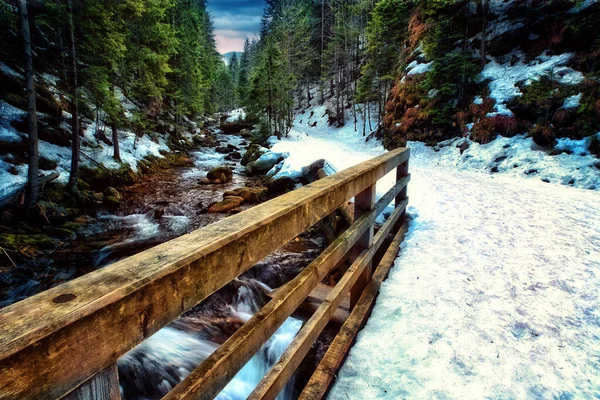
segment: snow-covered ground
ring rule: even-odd
[[[495,174],[479,170],[479,164],[453,163],[455,146],[447,146],[445,157],[420,144],[412,143],[410,168],[412,179],[409,189],[411,222],[410,231],[388,280],[384,283],[372,315],[351,351],[330,394],[330,399],[413,398],[467,399],[500,398],[592,398],[600,395],[600,193],[513,175],[507,169]],[[366,143],[350,124],[341,129],[328,128],[318,108],[312,121],[306,121],[308,114],[298,117],[289,138],[274,142],[273,150],[290,153],[283,169],[293,170],[314,160],[325,157],[338,171],[384,152],[378,141]],[[484,146],[469,149],[484,162],[491,163],[496,154]],[[390,187],[394,177],[388,176],[377,185],[379,195]],[[539,169],[551,173],[553,169],[542,163],[553,158],[541,151]],[[532,148],[523,147],[511,157],[526,157]],[[521,139],[507,140],[518,150]],[[314,120],[318,121],[316,129],[307,125]],[[498,149],[508,150],[500,141]]]

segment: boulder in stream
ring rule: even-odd
[[[252,203],[258,203],[267,200],[267,188],[262,187],[252,188],[245,187],[243,188],[237,188],[230,191],[225,192],[223,195],[224,198],[234,196],[241,197],[245,202]]]
[[[233,177],[233,172],[231,168],[225,166],[221,166],[211,169],[207,174],[207,180],[214,181],[210,183],[226,183],[231,181]],[[219,182],[213,182],[219,180]]]
[[[269,152],[262,155],[256,160],[247,164],[246,168],[246,172],[250,175],[264,175],[268,173],[273,167],[282,161],[286,158],[288,154],[286,153]]]
[[[252,144],[245,153],[240,164],[246,166],[247,164],[256,160],[261,156],[268,151],[268,150],[264,148],[257,144]]]
[[[221,213],[229,211],[234,209],[240,206],[244,201],[243,197],[235,196],[227,196],[223,200],[212,205],[208,209],[208,213]]]

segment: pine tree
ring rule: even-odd
[[[25,207],[32,208],[37,201],[38,193],[38,138],[37,127],[36,96],[34,82],[34,78],[33,61],[29,20],[26,0],[19,0],[18,5],[21,27],[21,36],[23,43],[24,61],[24,66],[26,81],[27,103],[28,149],[28,155],[29,161],[25,200]]]

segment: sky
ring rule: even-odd
[[[208,5],[208,9],[212,16],[217,45],[219,52],[223,54],[232,51],[242,51],[244,41],[246,37],[256,37],[260,29],[260,21],[264,5],[264,0],[209,0]]]

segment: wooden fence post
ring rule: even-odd
[[[63,400],[121,400],[117,364],[113,363],[112,365],[97,374],[81,385],[70,393],[63,397]]]
[[[396,181],[399,181],[405,177],[409,175],[409,161],[408,159],[396,168]],[[395,198],[395,205],[396,207],[403,201],[407,198],[407,193],[408,185],[406,185]],[[395,228],[394,232],[398,231],[404,222],[406,218],[406,209],[399,219]]]
[[[354,209],[354,220],[356,220],[373,209],[375,205],[376,195],[376,184],[373,184],[355,196]],[[364,289],[371,278],[372,272],[372,263],[370,261],[350,291],[350,310],[352,310],[359,299]],[[371,247],[373,242],[374,228],[373,223],[355,245],[351,251],[350,261],[353,262],[364,249]]]

